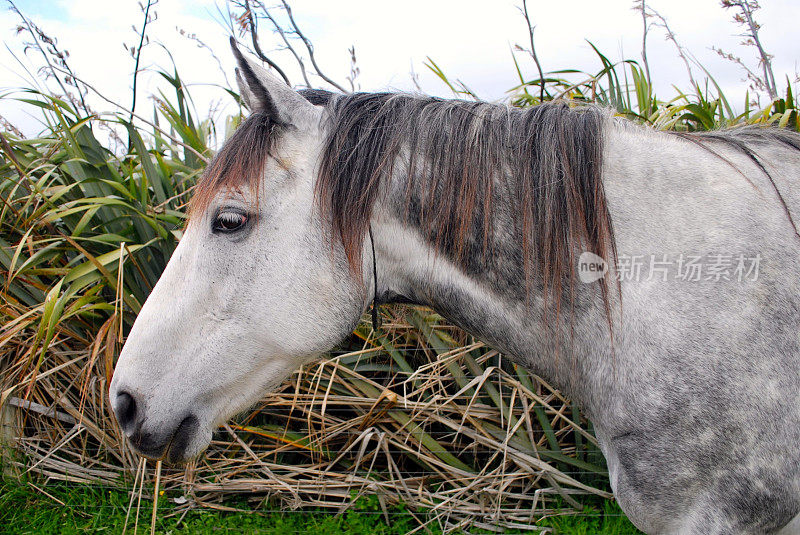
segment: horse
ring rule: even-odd
[[[296,92],[240,53],[232,39],[242,100],[251,112],[215,156],[197,186],[184,235],[132,327],[115,368],[108,396],[120,426],[135,452],[177,463],[196,457],[208,446],[214,429],[276,387],[295,370],[330,350],[351,332],[370,306],[398,302],[426,305],[558,387],[580,405],[592,422],[608,465],[611,487],[622,509],[638,528],[649,534],[709,534],[800,533],[800,238],[795,222],[800,206],[800,135],[779,127],[740,127],[705,133],[668,133],[637,125],[600,107],[553,102],[526,109],[400,93],[334,94],[322,91]]]

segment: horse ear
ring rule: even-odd
[[[272,120],[280,125],[297,124],[309,116],[309,109],[313,112],[314,106],[285,83],[275,77],[253,60],[244,56],[238,48],[232,36],[230,40],[233,53],[237,60],[236,77],[243,103],[252,112],[260,112],[269,115]]]
[[[235,70],[235,76],[239,91],[240,97],[245,108],[252,111],[257,105],[255,98],[250,89],[247,83],[244,79],[238,66]]]

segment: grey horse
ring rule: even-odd
[[[180,463],[206,449],[213,429],[281,383],[294,370],[332,348],[352,330],[371,303],[409,302],[427,305],[562,389],[586,411],[608,462],[612,488],[623,510],[639,528],[650,534],[715,534],[800,533],[800,238],[794,221],[800,210],[800,136],[778,128],[738,128],[706,134],[668,134],[637,126],[594,107],[553,103],[526,109],[391,93],[339,95],[295,92],[238,52],[241,95],[252,112],[211,163],[196,192],[185,235],[134,324],[117,364],[109,395],[120,424],[133,447],[144,455]]]

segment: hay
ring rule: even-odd
[[[165,468],[161,474],[161,488],[187,500],[176,508],[209,507],[225,509],[224,498],[244,494],[253,508],[325,508],[337,513],[346,510],[360,496],[378,494],[383,509],[402,503],[424,524],[434,523],[446,530],[466,527],[532,529],[541,517],[562,512],[567,503],[580,511],[582,495],[608,497],[607,480],[596,441],[574,407],[542,379],[517,368],[497,352],[452,327],[442,324],[441,318],[422,308],[398,308],[385,311],[384,326],[378,334],[363,324],[345,344],[348,349],[298,371],[278,389],[217,433],[204,456],[183,468]],[[25,354],[26,340],[35,334],[21,331],[10,337],[8,327],[0,341],[5,365],[2,397],[6,406],[15,407],[15,449],[23,454],[11,463],[16,468],[54,480],[129,487],[141,463],[124,442],[115,424],[107,400],[107,387],[119,345],[114,337],[100,337],[85,346],[65,331],[57,333],[37,374],[13,380],[20,367],[14,353]]]

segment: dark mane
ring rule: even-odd
[[[406,223],[418,227],[431,244],[468,272],[476,257],[491,257],[501,241],[513,243],[524,279],[520,294],[526,294],[532,282],[542,289],[546,300],[551,295],[557,316],[565,280],[571,292],[579,251],[590,251],[612,262],[616,259],[613,232],[602,183],[602,135],[606,112],[590,106],[573,108],[561,101],[521,110],[487,103],[448,100],[391,93],[338,95],[326,103],[330,118],[315,192],[324,220],[331,221],[334,238],[341,241],[353,271],[360,271],[362,246],[375,204],[389,177],[396,175],[405,187]],[[608,288],[605,280],[599,282],[608,307]]]

